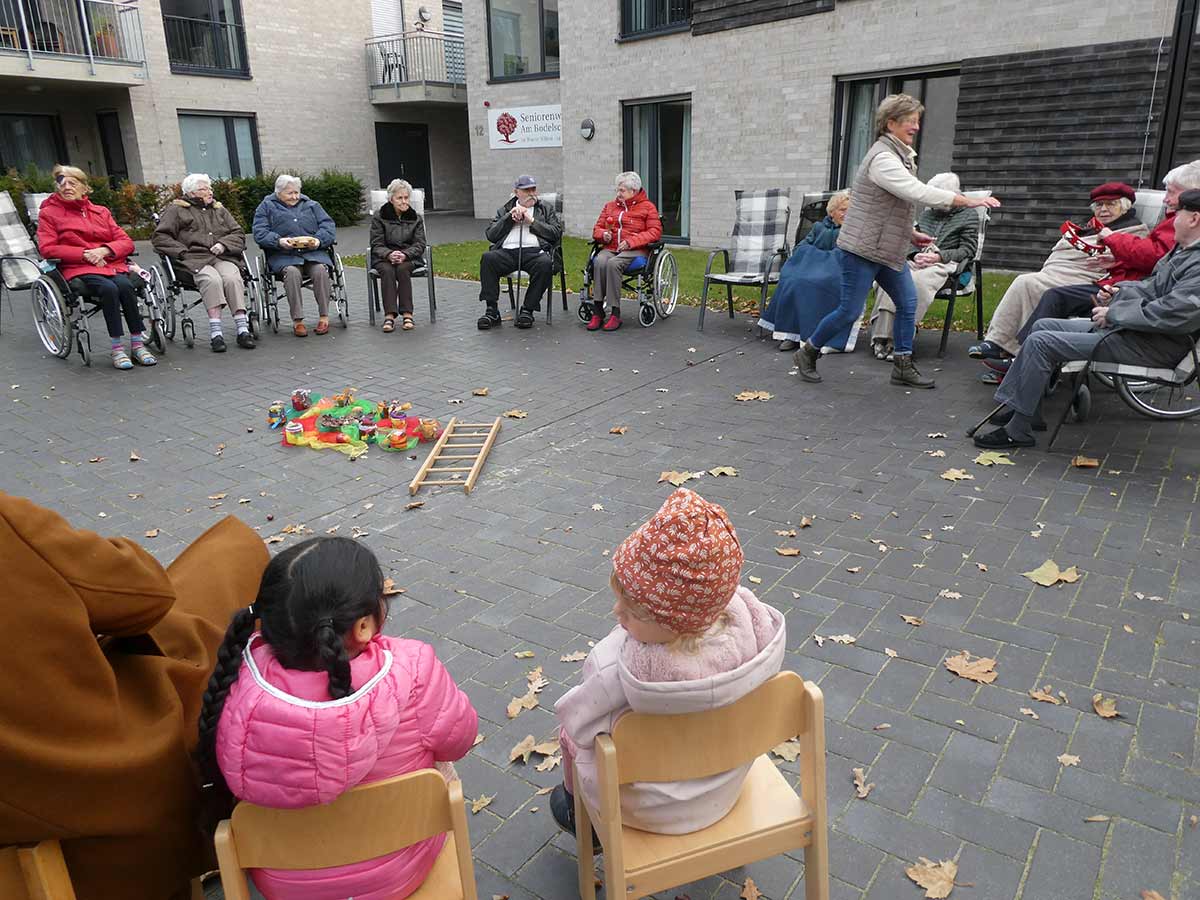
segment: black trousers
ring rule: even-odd
[[[127,275],[121,274],[110,276],[95,274],[79,276],[87,287],[90,294],[98,297],[109,334],[113,338],[120,338],[123,334],[121,317],[123,312],[131,334],[140,334],[145,330],[134,286]]]
[[[1030,334],[1035,323],[1042,319],[1062,319],[1085,316],[1090,318],[1093,307],[1092,299],[1100,289],[1094,284],[1081,284],[1052,288],[1044,292],[1038,304],[1017,334],[1018,343],[1024,344]]]
[[[520,249],[491,249],[482,254],[480,261],[480,298],[489,307],[497,307],[499,298],[499,283],[501,278],[517,270],[518,266],[518,253],[520,253],[519,267],[529,274],[529,285],[521,307],[528,310],[540,310],[542,297],[552,283],[553,261],[551,254],[534,248],[527,247]]]

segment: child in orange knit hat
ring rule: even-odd
[[[682,487],[669,497],[658,512],[615,550],[610,585],[615,596],[613,614],[619,625],[593,648],[583,667],[582,683],[568,691],[555,705],[563,754],[564,783],[551,793],[551,812],[562,829],[574,834],[574,790],[581,790],[593,809],[598,805],[594,744],[598,734],[611,732],[616,720],[628,710],[656,714],[681,714],[729,705],[780,671],[786,640],[784,617],[739,583],[744,558],[739,541],[725,510]],[[702,829],[722,818],[735,804],[749,765],[731,771],[686,782],[630,784],[620,787],[623,824],[657,833],[680,834]]]

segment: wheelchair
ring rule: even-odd
[[[184,291],[199,292],[193,274],[165,255],[159,254],[165,276],[165,283],[163,287],[165,322],[165,337],[174,342],[177,333],[181,331],[186,348],[194,348],[195,338],[195,326],[190,314],[193,309],[203,304],[200,296],[188,303],[184,298]],[[261,324],[264,314],[264,306],[258,278],[244,251],[240,268],[250,333],[257,340],[261,334]]]
[[[674,312],[677,304],[679,289],[678,263],[662,241],[646,246],[647,256],[634,260],[622,275],[622,290],[635,293],[639,304],[638,319],[643,328],[652,326],[659,317],[666,318]],[[596,256],[603,246],[601,242],[593,241],[586,266],[583,271],[583,280],[577,312],[581,321],[588,322],[593,314],[592,289],[594,262]]]
[[[29,288],[35,328],[45,350],[58,358],[67,359],[75,349],[86,367],[91,365],[90,319],[102,311],[98,297],[90,293],[80,278],[67,280],[56,267],[57,260],[38,260],[28,256],[2,256],[0,260],[4,270],[4,286],[9,290]],[[139,298],[139,305],[145,326],[144,337],[148,346],[160,356],[166,353],[166,312],[160,277],[156,267],[151,266],[147,271],[150,277],[149,281],[130,271],[129,277]]]
[[[264,250],[255,261],[256,267],[255,273],[262,299],[263,322],[271,326],[273,333],[278,333],[280,321],[279,310],[279,301],[283,291],[282,287],[283,277],[282,273],[273,273],[269,267],[267,255]],[[331,284],[330,307],[335,309],[340,327],[348,327],[349,311],[348,294],[343,263],[337,251],[335,242],[323,250],[328,253],[329,260],[326,264],[330,271]],[[301,289],[312,287],[311,278],[303,277],[301,284]]]

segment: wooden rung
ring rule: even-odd
[[[462,485],[466,483],[463,480],[460,479],[456,480],[424,480],[421,482],[421,486],[434,485]]]
[[[409,486],[410,494],[415,494],[423,485],[463,485],[465,493],[470,493],[479,475],[485,459],[494,443],[501,426],[501,418],[496,418],[490,425],[459,423],[452,417]],[[428,478],[436,475],[468,472],[466,478]],[[479,448],[478,454],[441,453],[447,450],[464,450]],[[440,465],[452,461],[471,461],[471,466]],[[465,431],[461,429],[482,429],[487,427],[487,431]]]
[[[462,472],[467,472],[472,471],[473,467],[442,467],[440,468],[435,466],[428,471],[431,473]]]
[[[480,428],[491,429],[493,423],[457,423],[457,428]]]
[[[473,460],[477,458],[478,454],[458,455],[453,455],[447,454],[439,457],[439,461],[446,460],[459,460],[468,459]]]
[[[450,448],[455,449],[464,449],[474,447],[482,447],[485,445],[483,441],[479,443],[457,444],[447,444]]]

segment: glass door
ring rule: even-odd
[[[664,241],[686,244],[690,236],[691,142],[691,108],[690,97],[650,102],[627,103],[624,107],[624,164],[626,169],[638,172],[649,197],[658,209],[663,223]]]

